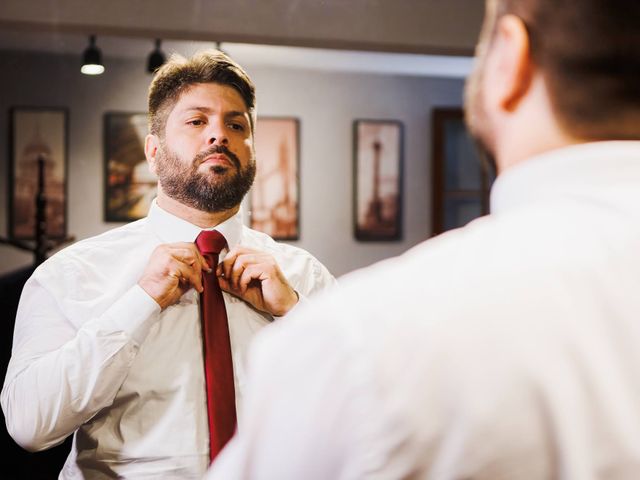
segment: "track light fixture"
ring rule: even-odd
[[[105,69],[102,60],[101,51],[96,46],[96,35],[90,35],[88,48],[84,51],[81,72],[87,75],[98,75],[103,73]]]
[[[164,54],[161,50],[161,40],[156,38],[155,43],[155,48],[150,54],[148,58],[147,65],[147,73],[154,73],[159,68],[166,62],[166,58]]]
[[[229,54],[224,50],[222,48],[222,42],[216,41],[218,42],[215,42],[216,47],[215,48],[219,51],[227,55]]]

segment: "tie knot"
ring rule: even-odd
[[[219,254],[221,250],[227,246],[226,240],[222,234],[215,230],[206,230],[200,232],[195,242],[200,252],[204,254]]]

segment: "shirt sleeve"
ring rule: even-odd
[[[305,268],[301,268],[296,277],[293,281],[292,285],[298,297],[298,301],[291,310],[281,317],[276,316],[277,319],[290,317],[294,315],[296,311],[309,303],[310,298],[316,295],[329,290],[336,286],[337,282],[334,276],[329,272],[327,268],[314,257],[305,252],[306,257],[306,263]]]
[[[314,258],[313,261],[311,279],[313,280],[307,291],[301,296],[305,297],[326,291],[336,286],[337,282],[335,278],[324,265]]]
[[[301,305],[305,304],[308,298],[329,290],[336,286],[337,282],[335,278],[323,264],[314,257],[305,251],[304,254],[299,254],[295,256],[289,271],[293,274],[290,280],[301,301]]]
[[[12,354],[1,396],[2,407],[6,418],[7,429],[16,442],[26,449],[32,451],[44,450],[60,443],[81,425],[89,420],[103,408],[110,405],[126,377],[140,345],[157,316],[161,307],[138,286],[134,285],[101,315],[85,320],[78,329],[63,312],[56,296],[33,276],[24,287],[17,313]]]

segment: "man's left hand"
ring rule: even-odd
[[[216,271],[221,289],[238,297],[247,302],[257,309],[268,313],[274,316],[282,316],[289,312],[298,301],[298,296],[293,288],[288,282],[275,260],[270,254],[242,247],[236,247],[231,249],[225,258],[218,266]]]

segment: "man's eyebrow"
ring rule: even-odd
[[[210,113],[215,110],[209,107],[199,106],[190,106],[184,108],[182,112],[187,112],[198,111],[204,113]],[[248,112],[244,111],[232,110],[234,111],[225,112],[225,117],[232,117],[243,116],[248,115]]]
[[[209,113],[213,110],[212,109],[208,107],[194,106],[190,106],[183,108],[182,112],[189,113],[195,111],[197,111],[205,113]]]
[[[225,115],[226,118],[241,117],[245,117],[245,115],[248,115],[248,112],[244,111],[229,111],[231,112],[226,112]]]

